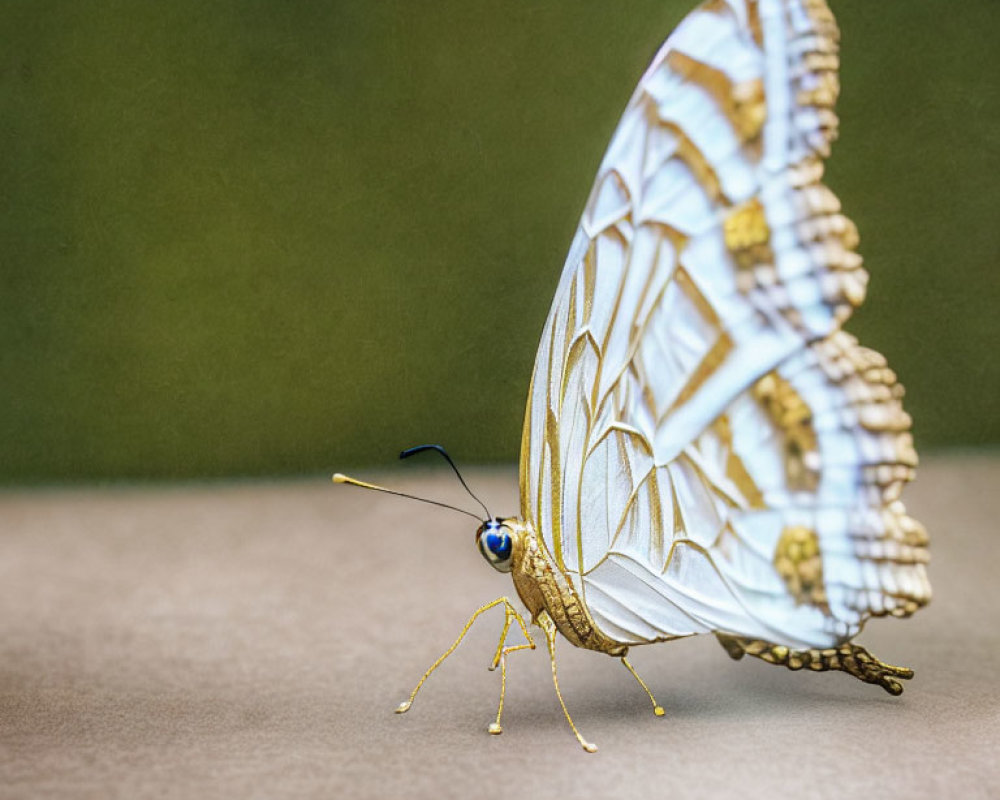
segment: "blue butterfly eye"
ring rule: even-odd
[[[509,531],[499,522],[495,520],[490,520],[481,527],[477,534],[477,544],[484,558],[496,569],[503,572],[509,572],[512,567],[511,561],[513,548],[513,539]]]
[[[486,546],[499,560],[506,560],[511,556],[512,544],[511,537],[507,534],[502,532],[500,533],[489,533],[486,537]]]

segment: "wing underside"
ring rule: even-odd
[[[862,299],[868,278],[856,253],[857,231],[822,180],[823,163],[836,132],[837,28],[824,0],[711,0],[689,15],[661,49],[639,83],[602,162],[545,326],[530,390],[521,455],[522,516],[533,524],[605,633],[620,642],[641,643],[718,629],[796,646],[826,646],[854,635],[870,615],[911,613],[929,598],[925,531],[907,515],[898,497],[916,462],[900,387],[884,359],[839,329]]]

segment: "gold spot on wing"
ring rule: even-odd
[[[819,486],[819,452],[816,434],[812,424],[812,411],[791,384],[776,372],[772,371],[761,378],[753,385],[751,392],[782,436],[785,453],[786,481],[789,489],[813,491]]]
[[[775,549],[773,561],[775,567],[787,586],[789,592],[798,604],[808,604],[820,607],[826,606],[827,601],[823,581],[823,567],[819,539],[815,531],[803,526],[789,526],[784,529]]]
[[[731,210],[723,222],[724,240],[727,248],[732,254],[737,266],[742,273],[747,273],[759,265],[773,264],[774,255],[770,245],[770,230],[762,203],[758,198],[754,198]],[[741,290],[746,291],[754,285],[755,281],[751,274],[742,274],[737,276]]]

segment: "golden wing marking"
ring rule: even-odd
[[[722,188],[719,178],[707,159],[690,138],[679,126],[668,123],[663,123],[663,127],[674,135],[677,141],[676,157],[682,162],[687,165],[709,198],[716,203],[726,203],[730,202]]]
[[[721,71],[679,52],[673,52],[667,56],[667,62],[677,75],[702,87],[714,98],[744,142],[751,142],[759,136],[766,120],[766,108],[763,82],[758,79],[735,84]]]
[[[551,489],[551,512],[550,520],[554,550],[553,554],[560,569],[566,571],[562,549],[562,526],[561,522],[562,494],[562,485],[563,479],[561,467],[561,457],[559,443],[558,421],[550,408],[547,413],[546,422],[545,443],[549,457],[549,478]],[[543,500],[539,497],[539,507],[541,510]]]
[[[746,4],[747,8],[748,24],[755,43],[759,48],[763,49],[764,44],[762,27],[761,25],[758,0],[747,0]]]
[[[734,350],[734,344],[714,309],[697,288],[684,266],[678,265],[674,270],[672,283],[664,288],[664,293],[671,286],[677,289],[686,301],[690,303],[707,326],[716,332],[717,337],[714,343],[705,351],[696,367],[689,374],[688,380],[680,389],[668,407],[661,410],[656,406],[657,426],[683,405],[687,403]]]
[[[751,390],[754,397],[762,406],[784,439],[785,469],[787,486],[793,490],[814,491],[818,488],[820,476],[820,455],[815,431],[812,426],[812,412],[799,393],[776,372],[772,371],[756,382]]]
[[[692,303],[708,324],[718,332],[718,338],[702,359],[669,407],[658,416],[658,422],[662,421],[690,399],[733,351],[734,344],[715,311],[697,288],[684,268],[679,266],[675,269],[674,278],[675,283],[686,299]]]
[[[594,256],[594,250],[591,246],[587,251],[585,256],[583,273],[584,281],[584,320],[590,320],[592,311],[595,291],[596,279],[596,262]]]
[[[753,289],[754,282],[747,273],[759,264],[774,264],[774,255],[770,245],[770,231],[763,206],[759,198],[754,198],[730,211],[723,223],[723,230],[726,246],[734,258],[739,271],[737,275],[737,284],[743,293]]]
[[[738,488],[747,507],[761,509],[766,507],[760,490],[746,468],[742,460],[733,449],[732,436],[728,414],[722,414],[712,423],[712,430],[720,439],[726,451],[725,471],[728,478]]]
[[[569,354],[567,358],[560,393],[560,412],[565,404],[567,390],[569,386],[570,378],[574,372],[579,367],[588,347],[600,364],[600,350],[589,329],[584,329],[574,340],[569,349]],[[587,404],[583,408],[589,414],[591,405]]]
[[[734,509],[745,509],[750,506],[736,489],[735,484],[727,485],[724,479],[729,477],[725,472],[714,473],[709,467],[707,461],[696,447],[692,446],[686,449],[678,458],[677,462],[686,462],[698,475],[702,483],[709,489],[726,505]]]
[[[808,603],[823,608],[829,613],[823,579],[822,558],[819,539],[815,531],[804,526],[791,526],[784,529],[776,547],[774,557],[775,567],[787,585],[789,592],[799,604]]]

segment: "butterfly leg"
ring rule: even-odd
[[[903,687],[896,679],[909,680],[914,674],[912,669],[890,665],[879,660],[863,647],[848,641],[834,648],[822,649],[796,650],[764,641],[717,633],[720,642],[732,658],[739,659],[748,654],[773,664],[785,666],[793,670],[805,668],[815,671],[837,670],[846,672],[865,682],[879,685],[890,694],[897,696],[903,692]]]
[[[503,603],[507,609],[512,609],[509,599],[505,597],[501,597],[481,607],[471,616],[454,642],[426,671],[406,701],[400,704],[395,711],[399,713],[404,713],[409,710],[419,690],[427,679],[458,646],[477,619],[485,612]],[[520,620],[521,627],[525,628],[524,621]],[[516,611],[514,612],[519,617]]]
[[[591,753],[596,752],[598,748],[595,744],[588,742],[582,737],[570,716],[560,691],[557,675],[555,653],[555,642],[557,630],[556,625],[547,612],[543,610],[538,615],[535,621],[544,631],[550,658],[552,675],[557,696],[565,716],[575,736],[585,751]]]
[[[628,670],[646,693],[653,705],[655,716],[663,716],[665,712],[663,708],[656,701],[650,690],[646,684],[638,674],[626,657],[622,656],[620,661]]]
[[[498,735],[502,733],[501,719],[504,703],[506,684],[506,657],[511,653],[524,649],[535,649],[535,644],[529,633],[524,619],[509,603],[505,603],[505,622],[501,634],[496,654],[489,667],[492,672],[499,665],[501,669],[501,689],[499,705],[495,721],[489,725],[488,730],[490,734]],[[517,622],[526,640],[526,643],[512,646],[504,646],[512,620]]]

